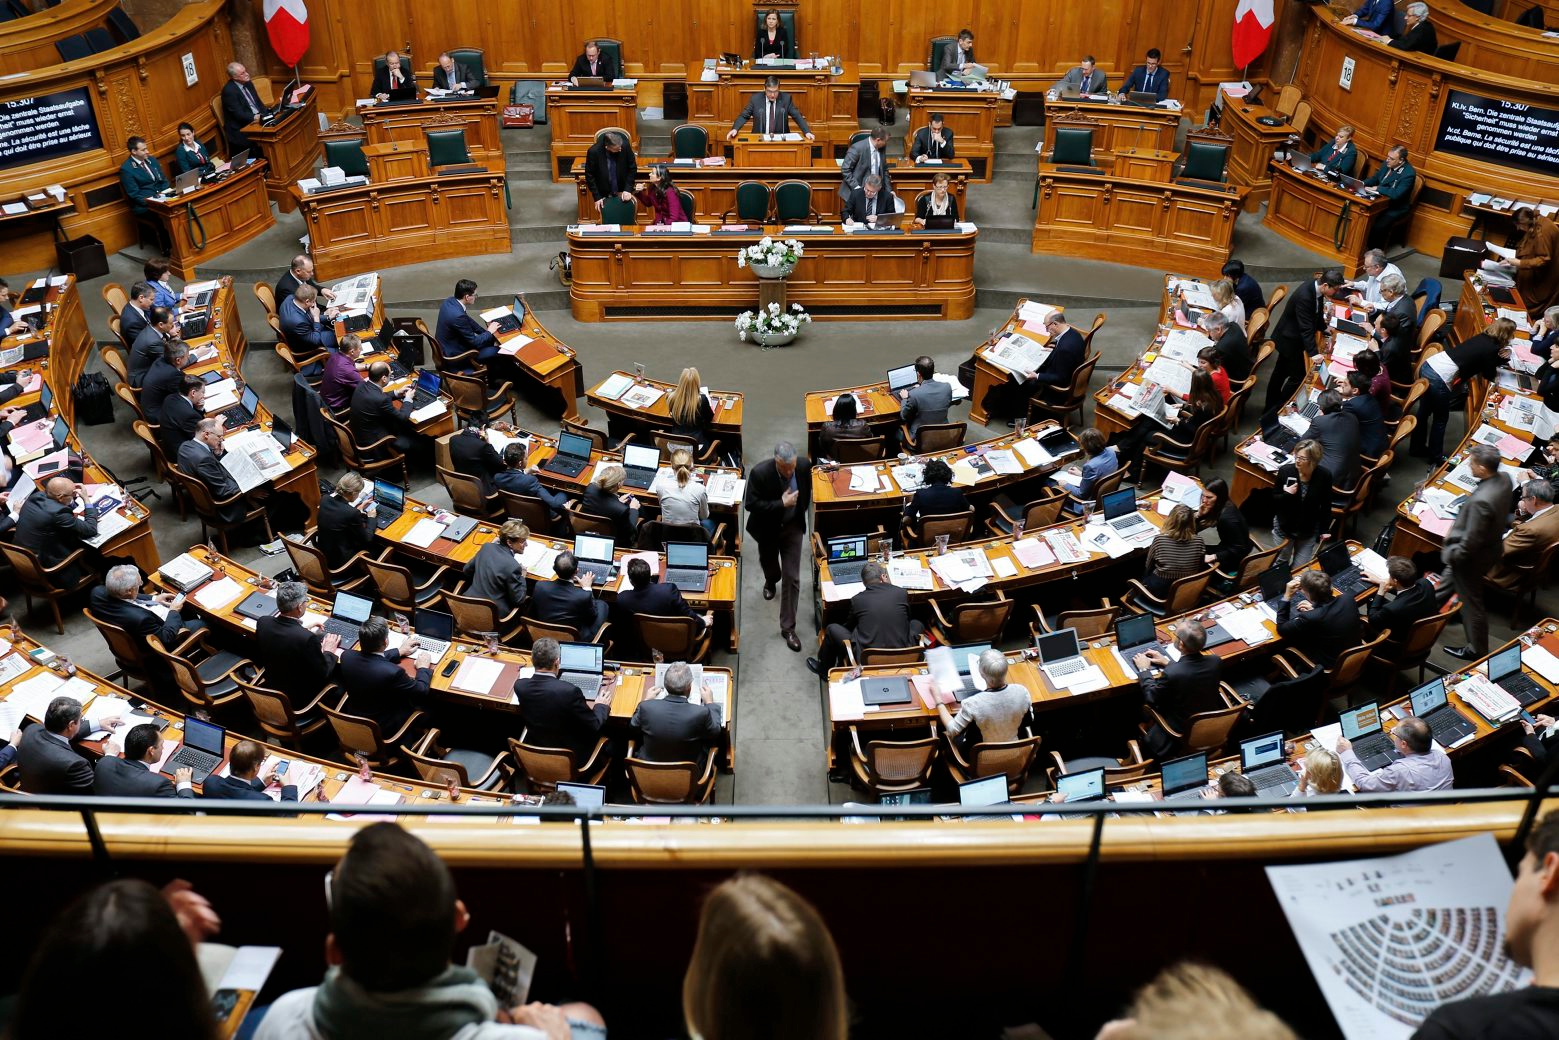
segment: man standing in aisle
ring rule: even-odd
[[[773,600],[778,585],[780,594],[780,632],[790,650],[798,653],[802,645],[794,630],[799,596],[801,559],[806,539],[807,517],[811,502],[811,459],[798,455],[792,444],[782,441],[775,445],[773,457],[756,465],[750,473],[744,502],[748,517],[746,530],[757,542],[764,578],[763,595],[765,600]]]
[[[1501,557],[1504,535],[1508,527],[1511,488],[1508,480],[1499,469],[1500,453],[1493,445],[1475,444],[1469,454],[1468,462],[1471,473],[1479,482],[1471,495],[1464,499],[1442,549],[1442,560],[1448,569],[1448,575],[1461,601],[1461,615],[1467,638],[1467,645],[1446,648],[1445,653],[1462,660],[1475,660],[1489,653],[1487,608],[1484,600],[1486,576]]]

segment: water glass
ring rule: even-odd
[[[892,555],[892,549],[893,543],[891,538],[884,538],[880,540],[880,546],[882,563],[886,565],[890,562]]]
[[[938,555],[946,555],[950,538],[950,535],[943,533],[935,536],[935,542],[936,550]]]

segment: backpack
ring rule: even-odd
[[[101,372],[82,373],[72,390],[76,421],[86,425],[98,425],[114,423],[113,400],[114,396],[108,380]]]
[[[561,251],[549,264],[549,270],[557,270],[560,283],[565,287],[571,286],[571,257],[567,251]]]

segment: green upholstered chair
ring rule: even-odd
[[[956,45],[957,39],[956,35],[933,37],[930,42],[930,53],[927,68],[931,71],[936,71],[939,67],[946,50]]]
[[[601,211],[601,219],[603,223],[625,225],[632,225],[636,223],[636,215],[637,211],[635,203],[623,201],[621,198],[609,197],[604,199]]]
[[[852,133],[847,143],[847,148],[853,145],[863,139],[870,137],[872,132],[871,130],[862,130]]]
[[[359,175],[368,176],[368,167],[363,148],[363,139],[352,140],[330,140],[325,142],[324,155],[324,166],[339,167],[347,176]]]
[[[735,208],[724,213],[724,219],[729,223],[734,216],[735,221],[763,223],[767,221],[771,202],[771,191],[767,184],[759,181],[744,181],[737,185],[735,193]]]
[[[1185,165],[1180,175],[1183,178],[1223,183],[1226,175],[1225,170],[1230,146],[1197,141],[1188,142]]]
[[[373,68],[375,76],[386,67],[386,59],[384,54],[380,54],[373,59]],[[413,69],[410,55],[403,53],[400,56],[402,69],[409,71]]]
[[[785,58],[794,59],[798,57],[798,41],[795,14],[793,10],[775,10],[779,16],[781,26],[785,32],[788,42]],[[769,9],[759,8],[754,11],[755,20],[753,35],[754,41],[764,30],[764,23]]]
[[[702,159],[707,155],[708,135],[706,128],[692,124],[678,125],[672,132],[673,158],[687,158]]]
[[[621,41],[603,38],[596,38],[595,40],[602,55],[609,55],[613,60],[619,76],[625,76],[626,72]]]
[[[464,129],[429,131],[425,135],[428,147],[430,167],[436,168],[441,166],[466,164],[471,162]]]
[[[458,64],[466,67],[476,79],[471,86],[487,86],[484,52],[481,48],[459,48],[449,50],[450,58]]]
[[[818,222],[819,216],[810,206],[811,186],[808,182],[799,180],[790,180],[779,183],[774,190],[775,222],[782,224],[813,223]]]
[[[1089,166],[1094,165],[1092,154],[1094,134],[1092,129],[1073,127],[1057,127],[1055,134],[1055,142],[1050,162],[1062,165]]]
[[[677,188],[677,194],[682,206],[686,218],[691,222],[696,220],[697,216],[695,202],[693,196],[688,192]]]

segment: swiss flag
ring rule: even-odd
[[[1232,32],[1232,45],[1234,65],[1242,69],[1250,64],[1266,50],[1275,19],[1273,0],[1240,0],[1235,15]],[[273,0],[267,0],[268,11]]]
[[[263,9],[265,23],[271,46],[282,63],[288,66],[295,66],[309,48],[310,36],[307,10],[303,0],[264,0]]]

